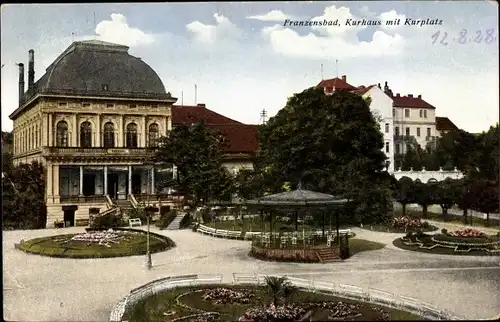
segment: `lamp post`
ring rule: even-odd
[[[149,192],[148,190],[147,193],[147,206],[145,209],[147,220],[147,241],[145,265],[147,269],[151,269],[152,267],[152,262],[150,250],[150,235],[149,237],[150,229],[150,218],[152,215],[152,213],[156,212],[158,208],[149,205],[149,198],[150,194],[152,191],[152,185]],[[151,169],[153,169],[153,163],[151,162],[144,162],[148,171],[148,185],[151,185]]]

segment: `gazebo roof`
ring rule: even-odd
[[[348,199],[342,199],[331,195],[298,188],[296,190],[265,196],[247,201],[247,204],[254,205],[283,206],[310,206],[333,205],[338,205],[347,203]]]

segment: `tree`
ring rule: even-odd
[[[191,126],[187,125],[181,125],[174,128],[167,137],[162,137],[159,141],[159,147],[156,151],[154,157],[155,161],[167,164],[175,164],[177,167],[177,178],[162,183],[163,186],[169,186],[182,191],[195,206],[215,199],[227,198],[231,193],[233,188],[232,183],[232,176],[229,172],[223,165],[222,160],[223,154],[222,149],[223,147],[221,137],[200,122]]]
[[[438,183],[437,188],[437,194],[436,203],[439,204],[442,209],[443,220],[447,219],[448,210],[453,206],[457,199],[457,195],[456,186],[451,179],[447,179]]]
[[[477,185],[477,181],[473,181],[469,175],[459,180],[454,180],[453,182],[455,186],[456,196],[456,203],[459,208],[463,210],[463,218],[464,224],[468,224],[468,209],[473,209],[475,204],[474,190],[476,189],[474,187],[476,183]]]
[[[268,294],[273,300],[273,305],[276,307],[282,299],[284,300],[292,295],[296,290],[296,289],[290,282],[287,277],[265,276],[265,287]]]
[[[22,164],[16,167],[12,166],[8,171],[3,172],[2,181],[3,194],[2,215],[4,228],[23,229],[34,229],[45,228],[46,223],[45,184],[43,167],[39,162],[34,162],[30,164]]]
[[[428,207],[433,204],[436,200],[436,185],[430,183],[426,184],[421,182],[416,182],[414,186],[414,201],[422,207],[423,218],[427,218],[428,212]]]
[[[372,195],[376,194],[380,197],[371,199],[390,204],[390,199],[383,197],[389,194],[388,185],[380,184],[377,188],[369,182],[380,183],[379,174],[384,171],[386,158],[383,152],[383,135],[365,100],[360,96],[352,93],[342,92],[326,95],[321,89],[310,88],[289,98],[286,106],[259,129],[260,150],[258,154],[257,168],[262,169],[265,185],[270,192],[280,192],[286,182],[290,182],[292,187],[297,187],[299,182],[308,189],[346,197],[356,201],[358,213],[362,213],[361,209],[378,208],[377,205],[367,203],[364,198],[368,189]]]
[[[406,206],[415,202],[415,185],[412,179],[408,177],[402,177],[398,183],[398,188],[395,194],[395,200],[402,205],[402,212],[403,216],[406,216]]]
[[[489,217],[490,213],[497,212],[499,209],[499,193],[498,184],[494,181],[486,180],[477,183],[474,188],[474,194],[476,198],[475,209],[486,214],[485,225],[488,226],[489,224]]]

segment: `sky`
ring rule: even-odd
[[[429,1],[393,1],[214,3],[94,4],[75,4],[1,5],[1,102],[2,130],[12,130],[12,122],[7,116],[17,108],[18,63],[23,62],[27,73],[28,49],[35,49],[35,79],[40,78],[54,59],[74,41],[94,39],[130,46],[129,53],[142,59],[158,73],[168,91],[178,98],[178,104],[190,105],[204,102],[207,108],[244,123],[258,124],[263,109],[270,118],[286,105],[287,98],[326,79],[346,75],[349,84],[356,86],[388,82],[394,93],[421,95],[424,100],[436,107],[436,116],[447,116],[459,127],[470,132],[480,132],[497,123],[499,118],[498,8],[495,3],[484,1],[467,2]],[[400,18],[400,26],[387,24]],[[372,20],[381,24],[371,25]],[[327,21],[327,26],[318,23]]]

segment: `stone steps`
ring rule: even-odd
[[[340,260],[339,256],[331,249],[324,248],[326,249],[321,249],[317,251],[318,255],[323,263],[330,262],[334,262]]]
[[[177,215],[174,219],[169,225],[166,229],[167,230],[176,230],[180,229],[180,223],[182,220],[186,215],[187,214],[183,214],[181,215]]]

